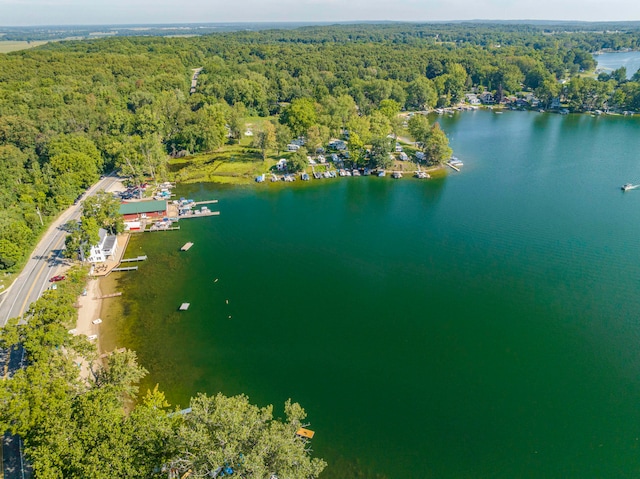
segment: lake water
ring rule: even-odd
[[[198,391],[248,394],[253,403],[282,405],[288,397],[300,402],[308,412],[315,454],[331,463],[324,478],[636,478],[640,473],[640,190],[622,193],[620,184],[640,181],[640,119],[633,118],[476,111],[440,118],[457,156],[466,164],[461,172],[430,181],[363,177],[238,188],[203,185],[185,187],[177,193],[198,199],[219,198],[220,217],[180,221],[181,231],[135,236],[130,243],[128,256],[144,253],[150,257],[137,272],[110,277],[106,289],[126,292],[105,317],[107,345],[132,346],[151,373],[143,387],[159,382],[171,401],[183,405]],[[188,253],[178,251],[187,240],[196,243]],[[181,302],[191,302],[190,311],[177,313]]]
[[[640,51],[632,51],[629,52],[605,53],[594,56],[597,62],[598,67],[597,68],[609,73],[623,66],[626,68],[627,74],[627,79],[630,79],[640,68]]]

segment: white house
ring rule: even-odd
[[[99,240],[98,244],[91,246],[88,256],[85,260],[92,263],[101,263],[105,261],[116,254],[117,250],[117,237],[114,235],[108,235],[107,231],[101,228],[99,231]]]
[[[472,105],[480,105],[481,103],[480,99],[478,98],[476,94],[466,94],[465,97],[467,102]]]
[[[425,159],[425,156],[423,152],[419,151],[418,150],[415,154],[416,158],[420,161],[421,161]]]
[[[287,169],[287,160],[285,159],[281,159],[277,162],[276,166],[278,170],[279,171],[283,171]]]
[[[287,150],[290,151],[298,151],[300,148],[300,146],[296,144],[292,143],[291,143],[287,145]]]

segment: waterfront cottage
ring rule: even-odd
[[[116,254],[117,250],[117,237],[114,235],[109,235],[106,230],[101,228],[99,231],[99,241],[97,245],[92,245],[86,258],[81,250],[81,256],[83,261],[87,261],[91,263],[101,263],[105,261]]]
[[[278,170],[279,171],[283,171],[287,169],[287,160],[283,158],[284,159],[280,159],[277,163],[276,166]]]

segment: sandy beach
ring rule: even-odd
[[[99,355],[100,353],[100,334],[101,324],[94,324],[93,321],[100,318],[102,305],[101,292],[99,285],[99,279],[93,278],[88,280],[86,289],[87,295],[81,295],[78,300],[79,305],[77,322],[74,335],[85,335],[88,337],[96,336],[96,343]],[[89,368],[89,364],[83,361],[80,365],[81,370],[80,375],[84,378],[90,377],[91,373]]]

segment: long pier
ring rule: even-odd
[[[138,266],[133,266],[131,267],[114,268],[112,271],[114,272],[133,271],[138,270]]]
[[[451,168],[455,170],[456,171],[460,172],[460,169],[452,164],[448,162],[446,164]]]
[[[148,259],[146,255],[142,255],[135,258],[122,259],[121,262],[122,263],[129,262],[133,262],[144,261]]]
[[[197,214],[193,213],[180,216],[180,220],[186,219],[203,217],[212,216],[219,216],[221,212],[217,211],[211,211],[207,212],[202,212]]]
[[[109,298],[118,297],[122,295],[122,292],[115,292],[117,293],[107,294],[109,295],[104,295],[96,299],[105,299]]]
[[[179,230],[180,228],[180,226],[175,226],[177,227],[172,227],[157,229],[145,229],[144,232],[153,232],[168,231]]]
[[[218,200],[216,199],[212,200],[202,201],[191,203],[195,206],[200,205],[213,204],[218,203]]]

